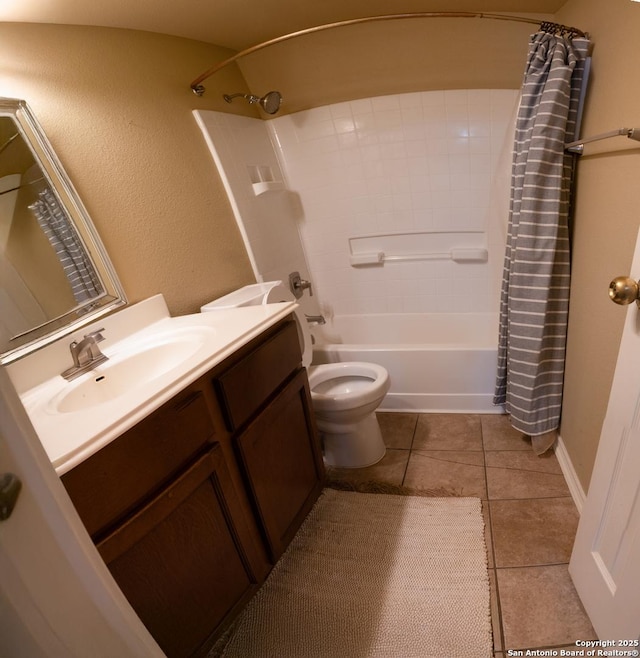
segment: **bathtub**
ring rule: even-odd
[[[313,364],[352,361],[374,362],[384,366],[390,374],[391,387],[379,410],[388,411],[484,413],[504,413],[504,407],[492,404],[496,372],[497,354],[498,316],[494,313],[427,313],[423,314],[381,314],[336,316],[324,325],[311,325],[314,340],[313,353]]]

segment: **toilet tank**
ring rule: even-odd
[[[200,308],[201,312],[213,312],[219,310],[287,301],[295,301],[293,294],[282,285],[281,280],[248,285],[212,301]],[[297,326],[303,365],[307,367],[311,364],[312,356],[312,338],[304,314],[298,304],[294,309],[293,313]]]
[[[206,312],[247,306],[260,305],[266,303],[271,290],[278,286],[282,286],[282,281],[275,281],[252,284],[243,287],[228,294],[216,299],[201,307],[201,312]]]

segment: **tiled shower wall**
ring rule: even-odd
[[[518,97],[516,90],[452,90],[391,95],[336,104],[275,118],[268,122],[289,189],[299,196],[301,210],[298,225],[317,299],[326,315],[352,313],[480,312],[497,311],[507,222],[513,125]],[[488,254],[488,262],[457,262],[447,259],[401,261],[354,268],[349,263],[349,238],[370,235],[408,233],[424,240],[427,233],[453,233],[453,246],[465,247],[463,232],[481,232]]]

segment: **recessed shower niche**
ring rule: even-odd
[[[284,183],[281,178],[277,181],[273,169],[268,165],[248,165],[247,168],[253,191],[256,196],[269,192],[281,191],[285,189]]]

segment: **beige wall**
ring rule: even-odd
[[[520,88],[525,63],[529,34],[535,31],[535,26],[522,23],[475,19],[430,18],[378,22],[338,28],[293,39],[240,59],[239,65],[249,85],[257,94],[272,89],[278,89],[284,97],[283,111],[288,113],[337,102],[379,95],[425,90],[480,88]]]
[[[564,401],[561,434],[584,490],[588,488],[614,370],[626,309],[612,304],[607,297],[608,282],[616,275],[628,274],[640,218],[637,189],[640,178],[640,149],[636,143],[621,137],[587,146],[578,166],[573,255],[572,286]],[[557,16],[560,22],[574,25],[590,33],[594,44],[591,79],[582,129],[583,137],[623,127],[636,127],[640,121],[640,70],[637,65],[640,60],[640,5],[626,0],[603,2],[599,0],[569,0]]]
[[[15,24],[0,24],[0,95],[25,99],[31,106],[85,204],[110,255],[131,303],[162,291],[173,313],[195,312],[202,303],[254,279],[230,206],[213,162],[191,112],[192,108],[222,109],[221,93],[246,89],[237,68],[229,67],[210,83],[208,97],[199,99],[189,90],[190,81],[216,61],[229,56],[230,51],[193,41],[141,32],[113,29]],[[233,108],[239,112],[253,111],[245,104]]]

